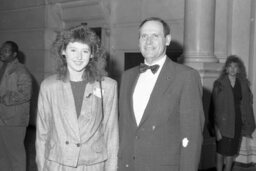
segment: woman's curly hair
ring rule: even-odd
[[[89,82],[100,81],[103,77],[107,75],[107,73],[105,69],[106,65],[106,55],[104,50],[101,46],[100,40],[96,33],[84,25],[79,25],[66,30],[60,31],[57,35],[56,39],[53,44],[53,48],[52,49],[54,53],[54,55],[57,59],[57,70],[58,79],[63,80],[67,79],[68,72],[66,58],[62,53],[70,42],[79,42],[87,44],[90,48],[92,57],[86,67],[83,75],[83,79]]]
[[[226,60],[225,65],[223,67],[220,77],[223,77],[228,74],[227,72],[227,68],[229,67],[231,63],[236,63],[238,65],[239,71],[237,74],[237,77],[241,79],[247,79],[247,76],[244,63],[243,62],[237,55],[230,55]]]

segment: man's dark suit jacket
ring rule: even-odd
[[[120,113],[119,123],[120,133],[120,140],[118,168],[119,171],[197,171],[199,163],[201,150],[202,139],[202,132],[204,124],[204,116],[202,104],[202,88],[199,73],[193,69],[173,62],[167,57],[160,73],[145,110],[143,116],[139,125],[137,126],[133,110],[132,96],[139,74],[139,66],[135,67],[124,72],[121,83],[119,107]]]

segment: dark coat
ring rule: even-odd
[[[8,64],[6,69],[2,77],[0,84],[0,97],[2,98],[2,102],[0,102],[0,126],[27,126],[29,122],[30,104],[32,89],[32,80],[30,75],[26,68],[23,64],[19,63],[17,59],[15,59],[15,60],[9,63]]]
[[[232,90],[228,76],[225,76],[218,79],[214,82],[213,92],[214,112],[215,124],[220,130],[221,134],[226,137],[232,138],[234,137],[235,127],[235,112],[234,99]],[[249,88],[248,81],[245,79],[239,79],[241,86],[242,97],[240,106],[242,118],[242,135],[250,137],[255,129],[255,121],[253,111],[252,102],[253,104],[252,98],[252,94]]]
[[[132,68],[124,73],[122,77],[119,106],[120,114],[119,126],[120,128],[120,140],[118,168],[119,171],[197,171],[200,158],[202,139],[202,132],[204,125],[204,116],[202,104],[202,88],[198,72],[188,67],[173,62],[167,58],[158,78],[140,123],[137,127],[133,109],[132,95],[139,75],[139,67]],[[188,139],[188,145],[184,142]]]

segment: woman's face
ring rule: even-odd
[[[235,77],[239,72],[239,67],[237,63],[232,62],[227,66],[226,70],[229,76]]]
[[[70,73],[82,73],[89,62],[89,60],[92,56],[90,47],[86,44],[79,42],[70,42],[67,46],[65,50],[63,50],[62,54],[65,55],[67,63],[67,66]]]
[[[156,21],[147,21],[147,22],[143,24],[143,25],[140,29],[140,33],[139,44],[140,50],[143,56],[148,63],[151,63],[161,58],[165,55],[166,50],[166,46],[170,45],[171,37],[170,35],[165,36],[164,34],[164,30],[163,26],[160,22]]]

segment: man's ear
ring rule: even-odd
[[[167,35],[166,36],[166,46],[169,46],[171,41],[171,35],[169,34]]]

